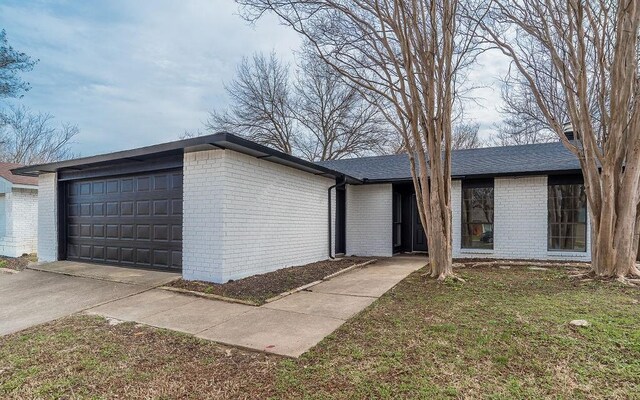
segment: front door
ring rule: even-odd
[[[419,213],[417,207],[416,197],[415,194],[412,197],[412,237],[412,251],[422,251],[424,252],[428,250],[426,236],[421,222]]]

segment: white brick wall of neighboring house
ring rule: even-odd
[[[392,184],[371,184],[369,185],[348,185],[346,195],[346,255],[369,256],[389,256],[393,255],[392,230],[393,221],[392,196]]]
[[[2,234],[0,241],[0,255],[12,257],[18,257],[26,253],[35,253],[37,249],[37,189],[13,188],[7,184],[7,192],[2,195],[2,200],[3,204],[2,211]]]
[[[336,181],[228,150],[211,150],[185,154],[184,165],[183,274],[184,278],[220,282],[321,260],[328,258],[328,219],[327,190]]]
[[[38,211],[37,215],[38,221],[37,238],[38,260],[42,262],[56,261],[58,258],[58,234],[57,205],[57,173],[47,173],[39,176],[38,195]]]
[[[461,180],[453,181],[452,192],[453,218],[453,249],[454,257],[472,257],[557,260],[573,260],[586,261],[590,260],[590,229],[587,225],[587,252],[577,252],[547,251],[547,223],[548,219],[547,200],[548,192],[546,175],[527,177],[499,178],[494,179],[494,250],[466,249],[461,248],[461,215],[462,201]]]

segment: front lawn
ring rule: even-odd
[[[0,339],[0,398],[55,398],[65,395],[72,398],[102,397],[139,398],[399,398],[561,398],[640,399],[640,290],[607,283],[574,283],[560,270],[530,270],[525,267],[487,268],[457,270],[468,281],[464,284],[441,284],[428,279],[419,270],[297,361],[216,345],[184,335],[126,323],[114,326],[95,317],[72,317]],[[592,324],[587,327],[572,327],[568,322],[574,319],[585,319]]]

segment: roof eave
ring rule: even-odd
[[[493,173],[483,174],[476,174],[452,175],[451,180],[476,179],[509,177],[539,176],[540,175],[557,175],[581,173],[580,167],[575,169],[544,170]],[[373,179],[365,178],[361,181],[365,184],[401,183],[412,182],[412,177],[405,177],[403,178],[387,178]]]
[[[37,176],[43,173],[57,172],[63,169],[81,169],[96,167],[121,160],[134,160],[152,156],[175,155],[215,148],[234,151],[238,152],[317,175],[332,178],[344,177],[354,182],[362,182],[358,179],[345,174],[270,148],[226,132],[221,132],[215,134],[190,138],[172,142],[88,157],[51,163],[35,165],[17,168],[12,170],[15,175]]]

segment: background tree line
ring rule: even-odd
[[[66,123],[56,124],[52,115],[47,113],[34,112],[22,105],[9,103],[7,99],[20,99],[30,88],[29,83],[23,80],[20,74],[32,70],[37,61],[26,54],[16,50],[8,43],[5,30],[0,30],[0,162],[7,162],[23,164],[34,164],[51,162],[74,157],[70,147],[73,138],[79,133],[78,126]]]

